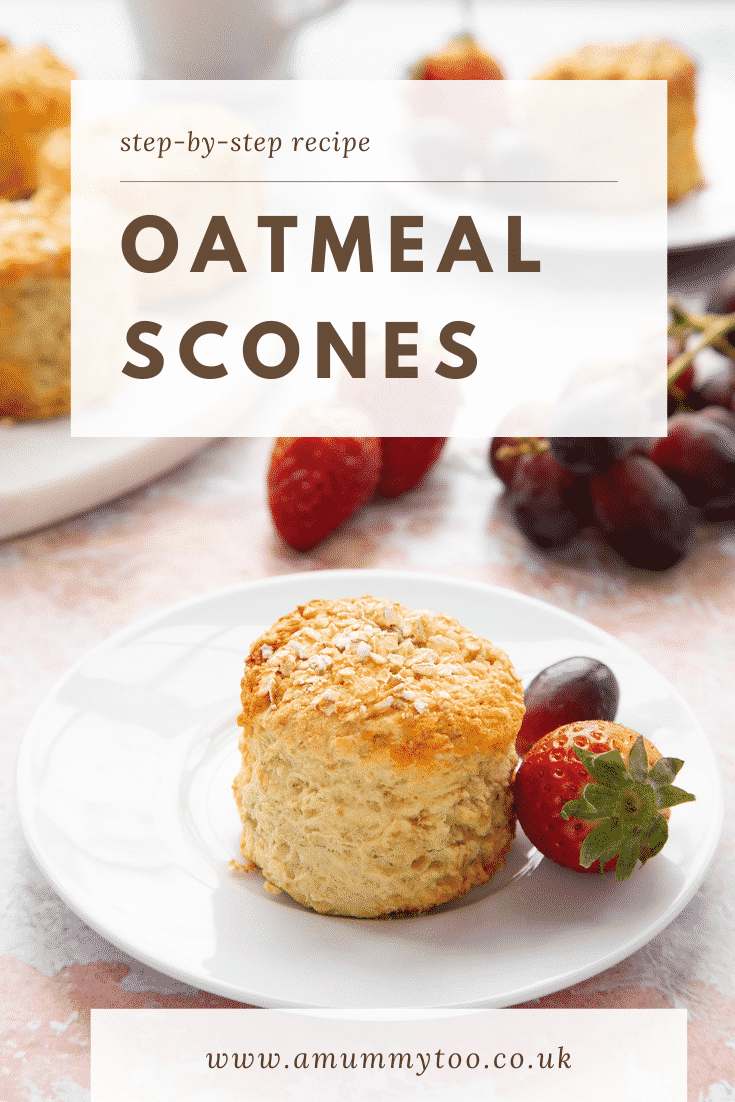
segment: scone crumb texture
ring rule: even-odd
[[[244,873],[254,871],[257,867],[254,862],[250,861],[243,863],[232,858],[229,862],[229,867],[233,872]]]

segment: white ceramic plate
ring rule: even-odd
[[[0,425],[0,539],[6,539],[56,522],[99,505],[150,481],[188,459],[208,443],[207,439],[193,437],[156,439],[74,438],[70,436],[69,417],[52,420]]]
[[[679,251],[713,246],[735,239],[735,144],[722,138],[730,131],[735,102],[735,88],[731,81],[704,79],[698,94],[696,146],[706,182],[706,187],[669,208],[667,238],[669,251]],[[658,226],[647,214],[596,214],[581,212],[547,212],[540,210],[524,219],[523,246],[577,252],[646,253],[661,247]],[[507,230],[508,199],[495,205],[492,198],[496,193],[483,184],[463,185],[461,191],[448,194],[441,186],[409,183],[391,185],[393,195],[408,211],[420,211],[440,225],[453,226],[457,215],[459,194],[463,202],[462,213],[471,213],[481,234],[489,239],[502,239]],[[417,169],[408,161],[402,169],[409,177]]]
[[[704,79],[698,92],[697,114],[698,122],[696,142],[700,161],[707,186],[670,208],[668,218],[668,249],[677,251],[711,246],[735,239],[735,146],[731,141],[723,140],[723,134],[731,130],[733,113],[735,109],[735,85],[730,81],[718,81]]]
[[[33,854],[58,893],[84,920],[119,947],[156,968],[206,990],[264,1007],[504,1007],[548,993],[590,976],[629,955],[666,926],[695,893],[715,852],[722,824],[722,789],[713,753],[692,712],[662,676],[632,652],[583,620],[517,593],[441,576],[384,571],[316,571],[267,580],[205,595],[163,611],[119,633],[71,669],[41,705],[28,730],[19,760],[18,796],[22,822]],[[665,752],[686,760],[679,782],[699,799],[673,811],[670,840],[663,854],[624,883],[571,873],[543,860],[519,833],[505,869],[492,883],[426,916],[380,921],[321,916],[266,891],[259,873],[233,873],[227,863],[238,855],[239,822],[229,787],[238,767],[236,725],[242,662],[251,641],[277,617],[311,598],[353,596],[368,593],[447,612],[507,649],[525,681],[553,660],[579,653],[601,658],[613,668],[621,685],[620,721],[645,733]]]

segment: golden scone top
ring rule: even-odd
[[[535,75],[538,80],[667,80],[667,150],[668,156],[667,201],[672,204],[705,184],[697,156],[694,140],[696,122],[695,103],[696,64],[686,52],[675,43],[665,40],[640,40],[623,44],[595,43],[585,45],[575,52],[556,59]]]
[[[678,45],[666,40],[638,40],[627,44],[595,43],[586,45],[574,52],[557,59],[536,74],[536,79],[605,79],[663,79],[672,80],[692,77],[695,70],[694,62]]]
[[[397,764],[439,764],[443,756],[507,749],[514,739],[524,712],[522,687],[505,652],[467,630],[455,619],[442,613],[410,609],[393,602],[365,596],[355,599],[315,600],[282,617],[252,645],[242,684],[242,727],[256,721],[279,732],[278,736],[323,746],[324,755],[364,755],[384,749]]]
[[[15,50],[6,48],[0,50],[0,126],[19,132],[39,130],[44,128],[65,126],[70,121],[70,82],[75,76],[74,71],[61,62],[47,47],[39,45]]]

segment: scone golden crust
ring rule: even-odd
[[[485,882],[502,866],[515,829],[510,784],[517,760],[513,744],[524,712],[522,687],[506,654],[445,614],[413,610],[390,601],[366,596],[356,599],[312,601],[278,620],[252,647],[242,683],[242,768],[233,785],[242,821],[242,856],[258,865],[266,879],[303,904],[323,913],[370,917],[426,911]]]
[[[694,147],[694,135],[696,123],[695,106],[695,89],[696,67],[692,59],[675,43],[664,40],[640,40],[625,44],[588,44],[573,53],[557,59],[535,75],[535,79],[550,80],[666,79],[668,83],[668,122],[667,133],[668,155],[668,202],[672,203],[705,184]]]
[[[26,197],[37,188],[37,161],[40,147],[53,130],[68,125],[70,118],[70,83],[75,74],[43,45],[21,49],[0,49],[0,197],[12,199]]]
[[[48,188],[28,200],[0,203],[0,416],[23,420],[55,416],[68,411],[70,394],[70,237],[69,196]]]

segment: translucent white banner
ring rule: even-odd
[[[571,1099],[593,1098],[598,1102],[686,1102],[687,1012],[680,1010],[558,1010],[404,1011],[137,1010],[92,1010],[92,1102],[181,1102],[182,1098],[205,1102],[333,1102],[384,1102],[389,1099],[440,1099],[444,1102],[484,1102],[495,1099],[523,1102],[567,1102]]]
[[[304,82],[256,81],[81,82],[73,87],[72,272],[72,436],[280,435],[483,436],[503,427],[509,435],[658,435],[666,432],[666,81]]]

